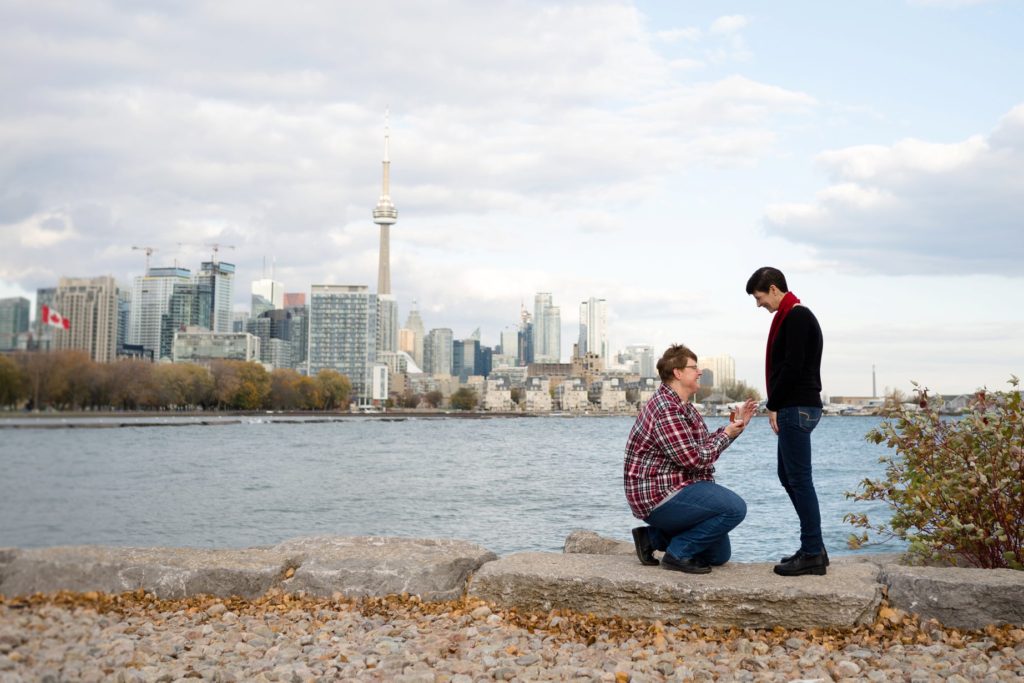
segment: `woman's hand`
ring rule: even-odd
[[[741,434],[756,412],[757,408],[757,403],[752,399],[748,399],[736,412],[734,419],[725,427],[725,432],[731,439],[735,439]]]

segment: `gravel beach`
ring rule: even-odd
[[[165,602],[138,591],[117,596],[67,593],[23,599],[0,599],[0,683],[20,681],[168,681],[199,679],[219,681],[303,681],[336,680],[403,681],[410,683],[555,680],[616,682],[714,680],[759,681],[1024,681],[1024,629],[1006,626],[967,633],[924,622],[884,606],[876,624],[850,631],[718,629],[589,617],[563,613],[531,614],[502,609],[474,600],[429,604],[407,596],[379,599],[312,599],[272,592],[256,600],[197,598]]]

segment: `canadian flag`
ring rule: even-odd
[[[43,305],[41,310],[43,322],[51,326],[58,327],[68,330],[70,329],[70,324],[69,320],[46,305]]]

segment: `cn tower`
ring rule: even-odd
[[[390,259],[389,247],[390,237],[390,226],[397,221],[397,211],[389,195],[389,130],[386,114],[384,145],[382,193],[373,212],[374,222],[380,226],[379,266],[378,273],[377,294],[391,294]]]

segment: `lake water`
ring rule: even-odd
[[[634,521],[624,498],[621,477],[624,445],[633,417],[425,418],[388,419],[353,417],[324,422],[272,422],[267,418],[245,417],[211,426],[164,418],[171,425],[106,429],[0,429],[0,546],[35,547],[76,544],[142,546],[242,547],[271,544],[299,535],[324,534],[456,538],[474,541],[500,554],[529,550],[560,551],[568,532],[583,528],[627,541]],[[731,534],[735,561],[767,561],[798,548],[798,520],[776,477],[775,438],[765,418],[757,418],[719,460],[717,480],[748,501],[748,518]],[[879,419],[867,417],[824,417],[813,435],[815,479],[821,505],[825,540],[831,555],[847,554],[845,539],[855,529],[841,520],[846,512],[864,512],[881,519],[890,515],[884,505],[856,503],[845,498],[866,477],[882,476],[878,458],[888,450],[863,440]],[[724,424],[723,418],[707,418],[712,429]],[[875,546],[872,551],[897,550],[899,545]]]

